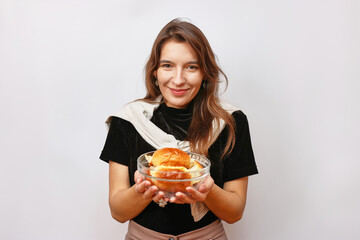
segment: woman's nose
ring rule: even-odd
[[[173,77],[173,83],[176,85],[181,85],[185,83],[186,81],[185,75],[184,74],[182,70],[183,69],[177,69],[174,76]]]

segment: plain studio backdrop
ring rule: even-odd
[[[286,240],[307,239],[360,239],[360,233],[358,217],[360,213],[360,127],[360,3],[355,0],[303,0],[182,1],[48,0],[0,0],[0,103],[1,111],[0,140],[1,148],[0,189],[0,239],[13,240],[34,239],[38,240],[57,239],[123,239],[128,225],[112,220],[108,205],[108,165],[98,159],[106,137],[105,119],[124,104],[145,94],[143,69],[155,37],[165,24],[176,17],[186,17],[204,32],[218,58],[219,63],[229,78],[229,87],[222,97],[245,112],[249,120],[253,146],[260,174],[250,177],[247,206],[242,220],[232,225],[225,224],[229,239],[257,240],[262,239]]]

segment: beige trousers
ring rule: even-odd
[[[159,233],[144,227],[132,221],[129,222],[128,231],[125,237],[125,240],[228,240],[224,229],[221,220],[216,220],[216,221],[202,228],[182,234],[176,236],[168,234]]]

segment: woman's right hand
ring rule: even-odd
[[[157,203],[158,203],[162,200],[163,201],[169,201],[165,199],[164,200],[164,195],[165,195],[163,191],[159,191],[158,187],[155,187],[157,186],[151,184],[151,182],[145,179],[144,176],[137,171],[136,171],[134,175],[135,185],[135,191],[139,194],[141,194],[144,199],[148,199],[150,198]]]
[[[109,202],[111,213],[114,219],[122,223],[123,223],[132,219],[139,215],[149,204],[153,200],[156,202],[165,202],[161,201],[165,193],[158,191],[158,188],[154,186],[148,181],[137,171],[134,176],[135,184],[131,186],[130,184],[129,171],[127,166],[111,161],[109,161]]]

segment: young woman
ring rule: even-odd
[[[118,113],[108,118],[107,122],[110,127],[104,148],[99,158],[109,163],[109,204],[113,218],[122,223],[130,221],[126,239],[227,239],[221,221],[233,223],[241,219],[245,208],[248,180],[248,176],[258,173],[252,149],[247,118],[243,112],[221,101],[217,95],[221,76],[227,81],[226,77],[215,61],[215,56],[206,38],[199,28],[188,22],[175,19],[167,24],[160,32],[155,41],[146,68],[146,84],[147,94],[144,98],[125,105]],[[164,193],[143,178],[137,171],[136,161],[139,155],[164,147],[175,147],[205,155],[211,162],[210,175],[198,189],[187,187],[188,194],[178,192],[175,197],[164,198]]]

